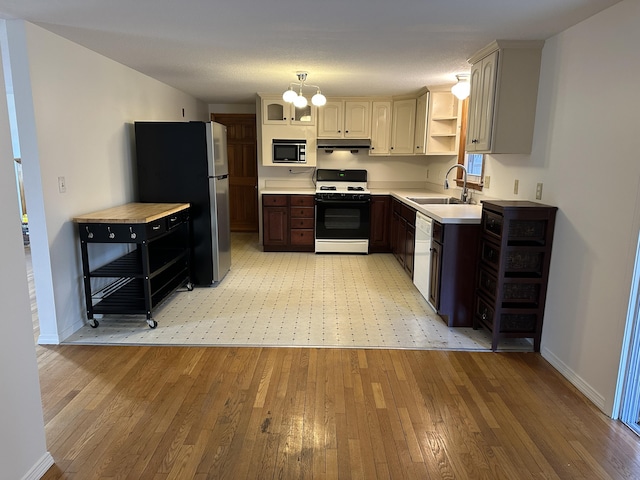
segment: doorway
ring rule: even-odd
[[[258,232],[258,186],[257,153],[256,118],[255,114],[220,114],[212,113],[211,120],[227,126],[227,144],[229,171],[230,209],[230,227],[232,232]]]
[[[637,434],[640,435],[640,236],[639,234],[637,245],[632,281],[632,285],[627,316],[627,325],[623,345],[623,353],[621,361],[621,377],[618,382],[618,395],[622,397],[619,406],[619,415],[614,415],[613,418],[618,418]]]

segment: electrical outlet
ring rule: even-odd
[[[515,179],[514,184],[514,188],[513,193],[517,195],[518,194],[519,184],[519,180],[517,179]]]
[[[536,190],[535,198],[538,200],[541,200],[542,198],[543,183],[537,183]]]
[[[59,175],[58,180],[59,193],[65,193],[66,191],[66,181],[64,176],[60,176]]]
[[[491,177],[489,176],[485,176],[483,182],[483,187],[489,189],[490,187],[490,181]]]

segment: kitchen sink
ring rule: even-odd
[[[421,205],[430,204],[459,204],[463,202],[459,201],[461,200],[454,197],[405,197],[409,200],[413,202]]]

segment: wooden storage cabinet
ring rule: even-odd
[[[450,327],[469,327],[473,325],[474,299],[474,286],[477,257],[478,241],[480,234],[480,226],[472,224],[442,224],[433,220],[432,227],[432,243],[429,300],[437,312]]]
[[[318,138],[369,138],[371,134],[371,102],[367,100],[347,99],[339,100],[329,100],[325,105],[318,110],[319,121],[318,122]]]
[[[130,203],[126,205],[75,217],[81,248],[85,301],[89,324],[95,328],[100,323],[93,317],[97,314],[145,314],[149,327],[154,328],[158,325],[152,317],[153,310],[171,293],[184,284],[191,290],[189,259],[189,204]],[[128,244],[134,247],[127,253],[106,264],[96,268],[92,267],[89,252],[91,244]]]
[[[315,204],[313,195],[277,195],[267,194],[262,196],[263,210],[263,251],[296,251],[313,252],[315,248]]]
[[[476,295],[474,317],[474,328],[484,327],[492,331],[492,350],[496,351],[500,338],[533,338],[534,351],[539,351],[548,278],[552,242],[557,208],[528,201],[484,201],[483,205],[482,222],[482,234],[479,250],[479,260],[476,281]]]

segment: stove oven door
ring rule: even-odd
[[[321,240],[336,240],[347,239],[352,240],[369,239],[370,212],[370,198],[356,200],[334,199],[324,199],[316,197],[316,239]]]

